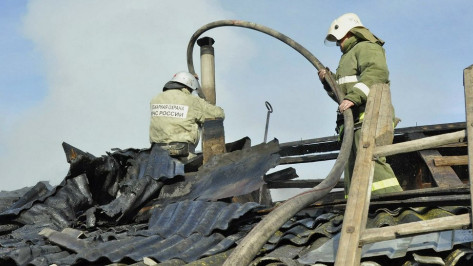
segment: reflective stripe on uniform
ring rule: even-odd
[[[336,81],[338,85],[346,84],[347,83],[358,82],[360,80],[360,76],[358,75],[351,75],[353,76],[348,76],[342,77],[340,78]]]
[[[336,81],[338,85],[342,85],[342,84],[358,82],[353,86],[361,90],[367,97],[369,94],[370,90],[368,86],[361,82],[359,82],[360,80],[360,76],[358,75],[351,75],[353,76],[348,76],[342,77],[340,78]]]
[[[359,120],[360,122],[363,121],[365,114],[365,112],[361,112],[359,115]]]
[[[374,191],[387,188],[390,187],[396,186],[400,186],[399,182],[398,182],[397,178],[389,178],[389,179],[373,182],[372,187],[372,191]]]
[[[354,85],[354,87],[359,89],[360,90],[367,96],[369,95],[370,90],[368,86],[363,83],[359,82]]]

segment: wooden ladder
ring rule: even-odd
[[[335,261],[335,265],[360,265],[362,248],[365,244],[394,239],[405,236],[445,230],[458,229],[467,226],[471,226],[471,214],[465,214],[386,227],[366,229],[375,161],[372,158],[434,148],[443,145],[461,142],[468,134],[468,165],[470,188],[470,196],[473,202],[472,186],[473,174],[473,150],[473,65],[464,70],[464,79],[466,114],[467,119],[466,130],[394,144],[389,144],[392,132],[391,128],[392,116],[389,86],[385,84],[375,84],[371,90],[367,101],[364,120],[361,133],[360,144],[358,150],[345,212],[339,244]]]

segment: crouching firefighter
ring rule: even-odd
[[[170,156],[185,162],[195,157],[195,150],[200,138],[200,129],[204,121],[208,119],[224,118],[224,112],[222,108],[211,104],[191,93],[201,88],[196,77],[190,73],[186,72],[179,72],[174,75],[172,79],[164,85],[163,91],[153,98],[150,103],[151,113],[150,121],[149,138],[152,145],[157,145],[169,152]]]
[[[347,13],[333,21],[329,29],[325,39],[326,44],[333,44],[339,46],[342,53],[342,56],[335,74],[323,69],[319,71],[319,77],[330,96],[336,101],[336,99],[330,89],[325,79],[325,75],[333,75],[334,78],[345,96],[338,108],[337,125],[337,132],[343,137],[343,112],[350,108],[353,113],[355,125],[354,140],[349,159],[344,174],[345,195],[348,195],[358,147],[361,134],[361,130],[367,99],[372,85],[379,83],[389,84],[389,73],[385,56],[385,51],[383,47],[384,42],[369,31],[361,22],[358,16],[352,13]],[[386,161],[385,157],[376,158],[372,188],[372,195],[401,191],[403,191],[391,167]],[[395,120],[392,125],[395,126]]]

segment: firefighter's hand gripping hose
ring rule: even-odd
[[[287,200],[270,213],[256,225],[240,243],[231,254],[223,265],[249,265],[253,259],[272,235],[288,220],[305,207],[313,203],[328,194],[338,182],[343,171],[349,156],[353,139],[353,118],[351,108],[343,112],[344,118],[344,135],[339,154],[331,170],[323,182],[311,189]],[[250,22],[237,20],[220,20],[204,25],[195,32],[188,43],[187,54],[187,60],[189,72],[195,74],[192,57],[194,45],[200,35],[208,30],[219,27],[228,26],[242,27],[255,30],[271,36],[285,43],[294,49],[302,55],[318,70],[325,69],[318,59],[302,46],[287,36],[270,28]],[[337,98],[339,103],[343,100],[343,95],[339,90],[331,75],[326,75],[326,80]]]

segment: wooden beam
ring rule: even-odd
[[[312,188],[320,184],[325,179],[305,179],[303,180],[292,180],[282,181],[272,182],[268,182],[268,188],[272,189],[291,188]],[[343,181],[339,181],[335,187],[336,188],[344,188],[344,186]]]
[[[468,155],[464,155],[462,156],[441,156],[433,158],[434,164],[436,166],[444,166],[463,165],[468,165]]]
[[[350,190],[348,197],[347,206],[345,211],[341,234],[336,258],[335,265],[359,265],[361,258],[361,248],[358,244],[362,233],[365,229],[369,206],[369,202],[374,171],[374,167],[373,154],[375,146],[375,140],[376,136],[380,136],[385,132],[377,132],[378,126],[379,111],[382,104],[386,104],[386,96],[389,96],[386,92],[390,88],[385,84],[376,84],[371,89],[366,105],[364,121],[361,130],[361,137],[357,152]]]
[[[280,144],[281,149],[291,147],[295,147],[305,145],[317,144],[322,143],[329,142],[333,143],[338,141],[338,136],[332,136],[328,137],[325,137],[310,139],[296,141],[281,143]]]
[[[447,230],[460,229],[466,226],[470,227],[471,223],[470,214],[459,215],[446,217],[422,221],[409,223],[386,227],[379,228],[367,229],[364,231],[359,241],[360,245],[382,241],[395,239],[403,236],[419,234],[440,231]]]
[[[465,129],[465,122],[458,122],[456,123],[451,123],[430,125],[409,127],[401,128],[396,128],[394,133],[397,135],[418,132],[431,132],[433,133],[449,131],[457,131]],[[281,150],[290,147],[294,147],[307,145],[327,143],[334,143],[338,142],[338,136],[331,136],[329,137],[325,137],[294,141],[290,142],[280,143]]]
[[[302,156],[286,157],[282,157],[279,161],[279,165],[291,164],[300,163],[307,163],[321,161],[333,160],[337,159],[339,153],[330,153],[326,154],[310,155]]]
[[[437,147],[444,145],[456,143],[463,142],[466,136],[466,130],[462,130],[456,132],[443,134],[435,136],[427,137],[421,139],[409,141],[404,142],[395,144],[376,147],[374,154],[375,156],[379,156],[381,157],[404,153],[412,152],[425,149],[429,149]]]
[[[451,148],[455,149],[460,148],[467,148],[467,144],[466,142],[462,142],[460,143],[456,143],[444,145],[439,146],[438,148],[447,149]]]
[[[298,176],[295,169],[291,167],[290,167],[268,174],[264,175],[263,180],[268,183],[273,182],[275,182],[284,181],[297,178]]]
[[[400,200],[372,201],[370,203],[370,210],[373,211],[382,208],[399,208],[403,207],[407,208],[422,207],[432,207],[437,208],[445,206],[464,206],[470,204],[470,196],[468,191],[468,194],[452,195],[431,196],[425,197],[418,197]],[[311,205],[316,206],[329,206],[333,209],[345,210],[346,206],[346,202],[343,197],[339,197],[332,200],[324,198]],[[329,194],[336,193],[335,191]]]
[[[341,143],[337,140],[339,138],[327,137],[325,138],[315,139],[312,141],[318,141],[313,143],[306,143],[306,141],[300,141],[300,144],[295,144],[289,145],[286,143],[280,145],[280,152],[279,152],[281,156],[289,156],[309,154],[314,153],[318,153],[334,151],[339,151]]]
[[[391,101],[391,94],[388,85],[386,85],[379,88],[372,88],[375,89],[382,89],[382,96],[380,104],[379,109],[375,109],[377,113],[378,117],[376,128],[375,139],[375,145],[378,146],[388,145],[393,143],[394,133],[393,120],[394,122],[394,110]]]
[[[468,136],[468,148],[469,164],[468,162],[469,177],[470,191],[472,208],[473,206],[473,147],[473,64],[464,70],[464,80],[465,100],[465,104],[466,120]]]
[[[407,199],[415,197],[425,197],[434,196],[462,194],[469,193],[469,186],[464,184],[460,187],[448,188],[441,188],[437,187],[420,189],[408,190],[400,192],[396,192],[387,194],[375,195],[372,196],[372,201],[381,200],[398,200]]]
[[[444,206],[463,206],[470,203],[470,191],[468,185],[463,185],[465,186],[454,188],[437,188],[439,187],[425,189],[413,190],[391,193],[387,194],[373,195],[370,201],[370,210],[375,210],[381,208],[414,207],[426,207],[431,206],[435,207]],[[330,195],[340,193],[335,191],[311,205],[314,207],[322,207],[331,206],[335,209],[340,209],[344,210],[346,206],[346,200],[343,191],[340,191],[343,195],[331,198]]]
[[[310,139],[296,141],[290,142],[280,143],[280,147],[281,149],[280,154],[282,157],[287,156],[301,155],[306,154],[322,152],[328,152],[332,151],[339,150],[340,144],[338,140],[338,136],[332,136],[328,137],[325,137]],[[458,123],[453,123],[430,125],[420,126],[401,128],[395,128],[394,135],[398,138],[406,134],[411,133],[420,132],[427,133],[431,133],[435,135],[447,132],[456,131],[460,130],[465,129],[465,122],[456,122]]]
[[[455,123],[437,124],[433,125],[417,126],[414,127],[398,128],[395,129],[395,134],[404,134],[417,132],[428,133],[433,133],[433,135],[437,135],[442,132],[445,133],[448,131],[452,132],[454,131],[458,131],[466,128],[466,126],[465,122],[457,122]]]
[[[436,167],[434,164],[434,158],[441,156],[441,154],[436,150],[430,149],[428,150],[424,150],[418,151],[418,153],[425,163],[430,172],[435,183],[439,187],[454,187],[461,186],[464,185],[453,169],[449,166],[442,166]],[[420,139],[424,139],[425,135],[422,133],[412,133],[408,134],[408,138],[412,140]]]

